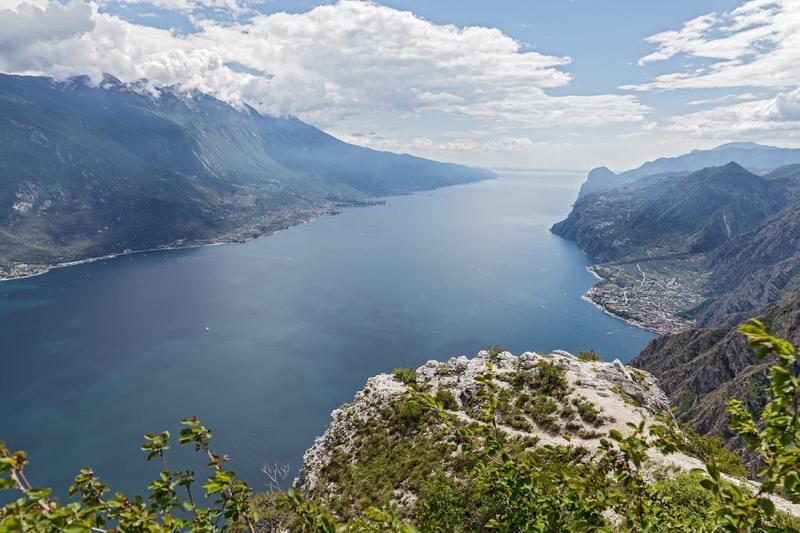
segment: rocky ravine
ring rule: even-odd
[[[501,415],[502,429],[528,446],[547,444],[572,445],[595,451],[600,445],[600,438],[613,429],[629,434],[628,423],[656,423],[658,418],[671,417],[669,401],[651,374],[614,362],[584,362],[565,352],[558,351],[548,355],[526,352],[518,357],[506,352],[495,354],[483,351],[472,359],[462,356],[443,363],[430,361],[416,371],[416,385],[435,395],[443,390],[453,394],[445,408],[466,423],[477,422],[475,414],[481,403],[475,377],[486,372],[490,362],[509,405],[521,406],[518,412]],[[393,375],[382,374],[371,378],[352,402],[332,412],[330,426],[305,454],[303,466],[294,484],[303,493],[331,509],[340,517],[346,519],[359,513],[363,506],[363,490],[372,495],[386,491],[394,502],[409,512],[415,504],[419,465],[423,478],[437,466],[447,466],[459,456],[457,448],[446,445],[445,430],[430,421],[399,425],[396,406],[401,405],[411,387]],[[683,471],[703,466],[699,460],[680,453],[667,456],[652,455],[653,472]],[[567,380],[560,391],[545,392],[537,386],[543,363],[559,366]],[[545,404],[552,399],[550,412],[529,408],[535,403]],[[520,395],[530,399],[520,403]]]

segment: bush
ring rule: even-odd
[[[599,410],[591,403],[581,399],[573,399],[573,405],[576,407],[578,414],[583,421],[594,426],[598,426],[602,424],[604,420],[604,418],[601,411]]]
[[[439,388],[436,392],[435,396],[435,400],[445,409],[450,410],[455,410],[458,408],[458,404],[452,392],[447,389]]]
[[[400,381],[407,385],[416,385],[416,370],[408,368],[397,368],[393,370],[393,376]]]
[[[486,350],[489,352],[490,359],[495,360],[499,355],[500,354],[505,351],[505,348],[501,346],[497,345],[491,345],[493,346],[489,346]]]
[[[553,361],[540,360],[537,364],[537,371],[533,377],[530,385],[540,393],[557,398],[564,398],[570,391],[565,371]]]
[[[737,477],[747,477],[748,473],[741,456],[725,447],[721,440],[718,436],[706,435],[701,435],[689,426],[681,425],[681,428],[686,438],[682,451],[701,460],[705,463],[712,463],[716,465],[720,471],[729,475]]]
[[[600,357],[593,349],[588,351],[581,351],[578,356],[579,361],[592,362],[597,361],[601,361]]]

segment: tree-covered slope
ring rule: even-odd
[[[491,172],[403,155],[387,153],[347,144],[297,119],[265,116],[246,106],[239,110],[210,96],[196,92],[188,94],[165,88],[155,95],[107,76],[98,87],[82,76],[58,83],[48,78],[0,75],[0,275],[31,273],[52,264],[125,251],[180,243],[243,238],[266,233],[333,210],[338,205],[380,195],[404,193],[490,178]]]

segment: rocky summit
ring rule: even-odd
[[[614,429],[627,434],[643,420],[648,425],[671,417],[669,401],[651,374],[625,365],[619,362],[582,361],[567,352],[557,351],[546,355],[530,352],[515,356],[508,352],[481,351],[472,359],[462,356],[443,362],[429,361],[415,371],[407,370],[373,376],[351,402],[332,412],[330,426],[305,454],[303,465],[294,485],[306,495],[327,506],[343,519],[356,515],[364,509],[363,493],[387,495],[406,512],[413,512],[421,485],[436,467],[450,472],[458,469],[460,449],[448,441],[446,424],[418,415],[409,406],[409,393],[417,389],[432,395],[460,422],[466,425],[480,424],[480,410],[483,402],[477,378],[491,371],[499,388],[500,407],[499,426],[510,438],[518,439],[522,446],[565,445],[591,451],[600,447],[600,439]],[[702,466],[699,461],[682,453],[652,458],[654,469],[685,470]]]

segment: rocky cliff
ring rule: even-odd
[[[346,520],[370,505],[389,499],[411,515],[420,496],[436,475],[457,476],[464,471],[466,458],[448,436],[451,431],[442,421],[416,411],[407,394],[413,389],[423,390],[434,396],[464,425],[480,424],[480,387],[475,378],[492,368],[499,386],[501,430],[524,447],[567,445],[583,450],[597,450],[603,437],[613,428],[627,434],[631,431],[628,423],[638,424],[644,419],[648,424],[671,416],[667,397],[649,373],[628,367],[619,362],[581,361],[565,352],[557,352],[547,355],[527,352],[517,357],[507,352],[493,353],[482,351],[475,358],[459,357],[443,362],[430,361],[414,372],[408,371],[397,376],[385,374],[372,377],[352,401],[332,413],[330,426],[305,454],[303,467],[294,485],[308,496],[321,503]],[[653,467],[687,469],[699,466],[699,460],[680,454],[653,457]]]

